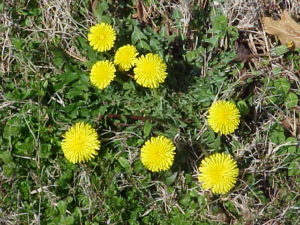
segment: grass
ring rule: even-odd
[[[213,224],[299,224],[299,143],[300,125],[299,112],[300,80],[299,49],[268,55],[280,45],[277,39],[264,33],[259,19],[263,15],[279,16],[280,9],[287,9],[299,23],[300,15],[296,1],[277,1],[277,7],[257,1],[186,1],[114,1],[110,0],[98,1],[21,0],[0,3],[0,41],[1,45],[0,82],[0,224]],[[89,83],[89,70],[96,60],[113,58],[112,51],[100,55],[92,50],[86,39],[88,28],[99,21],[111,23],[117,31],[117,42],[115,48],[128,43],[134,44],[141,53],[155,52],[165,59],[168,67],[168,80],[157,89],[152,90],[140,87],[128,76],[117,74],[118,79],[101,92]],[[240,168],[239,180],[230,194],[218,196],[202,189],[197,180],[197,169],[204,156],[215,152],[227,152],[234,156]],[[62,134],[77,121],[89,122],[100,134],[102,146],[98,156],[88,163],[72,165],[63,157],[60,144]],[[164,135],[173,139],[176,146],[175,164],[167,172],[151,173],[145,169],[139,159],[140,148],[146,140],[155,135]],[[243,117],[238,130],[233,135],[219,136],[212,131],[206,120],[207,110],[215,99],[227,99],[236,102]]]

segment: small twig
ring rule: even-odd
[[[66,50],[65,51],[66,53],[73,58],[81,62],[87,62],[88,60],[84,57],[76,54],[70,51]]]
[[[123,117],[125,117],[129,119],[136,120],[146,121],[161,122],[165,123],[168,121],[164,119],[154,118],[156,117],[144,116],[146,117],[142,116],[126,115],[110,114],[106,115],[100,115],[96,118],[96,122],[97,121],[107,118],[112,119],[116,118],[119,119]]]
[[[271,55],[269,54],[251,54],[247,55],[242,55],[238,56],[231,61],[247,61],[253,58],[260,57],[267,57]]]

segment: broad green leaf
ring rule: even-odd
[[[120,164],[127,172],[131,170],[131,166],[128,160],[123,157],[119,157],[118,160],[118,161]]]
[[[288,93],[290,89],[291,85],[288,79],[286,78],[281,78],[274,81],[275,92],[282,92],[286,94],[288,94]]]
[[[273,126],[270,131],[269,135],[270,141],[274,143],[275,144],[281,144],[285,143],[286,138],[285,136],[284,129],[281,125],[277,124]]]
[[[126,90],[131,90],[132,88],[132,83],[128,82],[124,82],[126,83],[123,83],[123,89]]]
[[[148,136],[149,135],[151,131],[153,126],[152,123],[151,123],[148,121],[147,120],[144,126],[144,132],[145,136]]]
[[[280,148],[277,152],[277,154],[281,155],[282,154],[296,154],[297,152],[297,148],[299,152],[299,147],[296,145],[298,142],[297,138],[291,137],[290,137],[285,140],[285,143],[289,143],[290,141],[291,145],[289,146],[284,146]],[[294,142],[294,146],[293,144]]]
[[[174,174],[166,178],[165,183],[168,185],[172,185],[176,179],[178,173],[176,171]]]
[[[5,176],[11,176],[15,174],[16,168],[16,164],[12,162],[8,163],[3,165],[3,172]]]
[[[67,61],[67,57],[66,53],[61,49],[57,48],[53,50],[53,60],[52,58],[53,63],[57,68],[61,69],[66,61]]]
[[[64,73],[60,75],[59,76],[60,82],[59,82],[56,84],[54,84],[54,88],[56,91],[62,88],[66,85],[74,81],[79,79],[80,78],[80,74],[72,72],[67,72],[69,73]]]
[[[8,120],[4,128],[3,137],[7,139],[8,139],[12,136],[18,136],[21,128],[21,119],[17,117],[15,118],[11,118],[13,119]]]
[[[212,24],[214,32],[217,32],[227,30],[228,26],[228,20],[226,16],[222,15],[217,15],[212,17]]]
[[[6,150],[8,151],[4,151],[0,153],[0,160],[4,162],[3,163],[7,164],[8,163],[12,162],[12,157],[10,151]]]
[[[203,40],[208,43],[210,43],[214,48],[216,46],[219,40],[219,37],[217,36],[213,36],[211,37]]]
[[[112,20],[110,15],[107,13],[109,12],[108,10],[109,6],[107,2],[105,1],[97,1],[96,5],[97,6],[93,8],[93,13],[96,17],[97,18],[97,22],[101,23],[102,22],[109,24],[110,24]]]
[[[147,40],[147,38],[143,32],[141,32],[141,30],[136,26],[135,25],[134,30],[132,33],[131,38],[132,44],[134,44],[134,46],[137,42],[143,40],[141,39],[146,40]]]
[[[62,200],[58,202],[57,207],[61,215],[64,215],[66,211],[67,207],[67,203],[64,201]]]
[[[68,216],[66,217],[62,217],[60,221],[60,224],[63,225],[73,225],[74,223],[74,217],[72,216]]]
[[[141,39],[138,43],[138,47],[142,48],[146,50],[151,51],[152,50],[148,43],[146,41],[142,40]]]
[[[26,138],[24,142],[18,141],[15,146],[16,150],[16,153],[22,155],[26,155],[30,156],[35,146],[35,142],[32,136],[30,136]]]
[[[158,50],[160,47],[160,43],[157,39],[153,38],[151,38],[150,41],[150,46],[151,46],[153,50]]]
[[[293,176],[300,175],[300,157],[299,157],[295,159],[290,163],[290,164],[288,168],[288,174],[289,176]]]
[[[214,141],[213,144],[213,148],[215,149],[219,149],[221,145],[221,137],[219,134]]]
[[[295,93],[291,93],[291,91],[287,96],[285,100],[285,105],[286,103],[287,108],[290,108],[288,109],[296,107],[298,104],[298,97]]]
[[[249,108],[246,102],[242,100],[241,100],[237,102],[237,106],[241,114],[241,115],[245,115],[249,114],[250,109]]]

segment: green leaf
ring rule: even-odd
[[[108,1],[98,1],[96,7],[93,8],[93,13],[97,19],[98,22],[103,22],[109,24],[111,23],[111,16],[107,13],[109,13],[108,8],[109,10],[109,6],[107,2]]]
[[[7,164],[4,164],[3,167],[3,171],[5,176],[10,176],[14,175],[14,174],[16,170],[16,164],[12,162],[11,162]]]
[[[291,93],[291,91],[287,96],[285,100],[286,107],[289,109],[292,108],[296,107],[298,104],[298,97],[295,93]]]
[[[168,185],[172,185],[176,179],[178,173],[176,171],[174,174],[166,178],[165,183]]]
[[[41,148],[40,157],[43,158],[50,158],[48,157],[52,154],[51,150],[51,146],[52,148],[51,144],[43,143],[42,145],[41,143]]]
[[[58,68],[61,69],[66,61],[67,60],[67,56],[65,52],[61,49],[57,48],[58,49],[54,49],[53,52],[54,56],[52,60],[54,65]]]
[[[275,144],[281,144],[285,143],[286,138],[284,133],[284,129],[281,125],[277,124],[275,124],[270,130],[269,137],[271,142],[273,142]]]
[[[60,214],[63,215],[65,214],[67,207],[67,203],[64,201],[62,200],[58,202],[57,207],[59,211]]]
[[[30,181],[22,181],[20,184],[19,189],[22,194],[23,198],[25,199],[29,199],[30,193]]]
[[[288,176],[293,176],[300,175],[300,157],[297,158],[291,162],[288,168]]]
[[[241,114],[241,115],[245,115],[249,114],[250,109],[249,108],[246,102],[242,100],[237,102],[237,106]]]
[[[4,10],[4,3],[0,3],[0,12],[2,13]]]
[[[7,139],[8,139],[13,136],[18,136],[20,132],[21,126],[21,119],[17,117],[18,118],[13,118],[7,121],[7,122],[4,128],[3,137]]]
[[[118,161],[120,164],[127,172],[131,170],[131,166],[128,160],[122,157],[120,157],[119,156]]]
[[[89,44],[88,43],[87,39],[79,36],[78,38],[77,36],[77,41],[78,41],[82,49],[86,49],[91,48]]]
[[[189,194],[190,194],[191,197],[196,198],[199,196],[198,192],[195,190],[191,190]]]
[[[74,223],[74,217],[72,216],[68,216],[66,217],[62,217],[60,221],[60,224],[63,225],[73,225]]]
[[[141,39],[147,40],[147,38],[145,34],[141,32],[139,28],[136,26],[134,26],[134,30],[131,36],[132,45],[133,44],[135,45],[137,42],[143,40]]]
[[[126,82],[124,83],[123,84],[123,89],[126,90],[135,90],[135,86],[133,82]]]
[[[15,146],[16,150],[17,150],[16,153],[22,155],[26,155],[30,156],[30,155],[33,150],[35,146],[35,142],[32,136],[28,137],[27,137],[24,142],[17,142]]]
[[[149,135],[151,131],[153,126],[152,123],[151,123],[148,121],[147,120],[144,126],[144,132],[145,136],[148,136]]]
[[[60,75],[59,74],[59,79],[61,80],[60,82],[54,85],[54,87],[55,91],[56,91],[62,88],[66,85],[70,83],[79,79],[80,78],[80,74],[72,72],[68,72],[64,73]]]
[[[290,141],[291,145],[289,146],[284,146],[280,148],[277,152],[278,155],[287,154],[295,154],[297,153],[297,149],[298,149],[300,148],[295,145],[299,142],[298,141],[297,138],[291,137],[290,137],[285,140],[285,143],[289,143]],[[291,144],[294,143],[294,145]]]
[[[178,8],[174,8],[172,15],[172,17],[170,18],[177,20],[181,19],[182,17],[183,19],[183,16],[179,9]]]
[[[285,45],[281,45],[276,47],[272,49],[271,50],[271,55],[274,56],[279,56],[283,55],[288,52],[289,52],[289,50],[287,46]]]
[[[228,20],[226,16],[222,15],[217,15],[212,17],[212,24],[214,32],[218,32],[227,30],[228,28]]]
[[[158,46],[160,46],[160,42],[157,40],[153,38],[151,38],[150,41],[150,47],[151,45],[152,49],[157,50],[161,47]]]
[[[288,79],[286,78],[281,78],[274,81],[275,92],[282,92],[286,94],[288,94],[288,93],[290,89],[291,85]]]
[[[214,141],[213,144],[213,148],[215,149],[219,149],[221,145],[221,137],[219,134]]]
[[[146,41],[142,40],[140,40],[138,44],[138,47],[146,50],[151,51],[152,50],[148,43]]]
[[[217,46],[219,39],[219,37],[217,36],[213,36],[211,37],[203,40],[206,42],[209,43],[214,47]]]
[[[82,213],[80,207],[76,207],[74,211],[74,215],[77,217],[82,217]]]
[[[6,150],[8,151],[5,151],[0,154],[0,158],[3,162],[4,163],[6,164],[12,162],[13,159],[12,158],[10,151]]]

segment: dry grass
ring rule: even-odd
[[[288,130],[294,137],[300,138],[300,134],[296,127],[300,120],[296,115],[300,108],[297,107],[291,110],[285,110],[275,105],[271,106],[276,111],[268,113],[270,106],[266,105],[265,100],[270,96],[267,88],[257,83],[254,88],[255,98],[253,99],[255,107],[253,124],[249,124],[252,128],[252,133],[246,143],[237,150],[238,158],[246,160],[251,159],[251,164],[245,169],[244,174],[253,174],[257,178],[256,183],[258,187],[261,187],[268,197],[269,201],[266,205],[262,202],[253,200],[256,195],[249,197],[253,187],[248,186],[241,178],[239,191],[231,195],[231,200],[234,204],[236,208],[244,217],[247,224],[284,224],[286,213],[291,210],[296,210],[296,199],[300,196],[298,184],[288,178],[279,178],[274,174],[287,166],[282,163],[284,158],[275,154],[283,145],[277,146],[269,141],[268,135],[271,125],[277,122],[281,123],[287,119],[290,126]],[[300,3],[297,1],[270,1],[248,0],[244,1],[234,0],[230,0],[223,4],[215,3],[214,7],[221,9],[228,18],[230,24],[236,26],[239,31],[241,39],[239,45],[244,45],[251,52],[248,54],[269,54],[271,49],[277,45],[273,37],[266,34],[263,30],[261,22],[262,16],[269,15],[277,19],[285,8],[296,20],[300,18]],[[248,63],[249,68],[256,71],[261,71],[260,76],[272,80],[274,75],[272,71],[276,68],[281,68],[282,73],[279,77],[285,77],[293,81],[298,89],[300,84],[300,81],[298,73],[291,64],[282,57],[273,57],[269,56],[269,62],[266,66],[265,59],[261,57],[251,59]],[[286,202],[278,208],[275,207],[284,195],[283,190],[296,193],[296,198],[289,202]],[[271,208],[275,211],[274,219],[266,219],[266,215],[270,213]],[[241,76],[249,74],[249,70],[241,71]],[[287,143],[286,145],[297,145],[297,143]],[[270,177],[273,177],[273,182],[269,183]]]
[[[228,200],[232,202],[237,212],[242,215],[244,224],[284,224],[286,212],[299,209],[296,205],[299,197],[299,184],[289,178],[276,177],[275,173],[287,166],[283,164],[283,158],[275,154],[281,146],[274,145],[268,139],[270,126],[276,122],[285,123],[285,127],[292,136],[300,138],[299,127],[300,121],[295,111],[300,111],[299,107],[288,111],[274,105],[275,112],[270,113],[265,101],[269,94],[267,89],[258,82],[253,87],[255,108],[253,112],[253,121],[244,124],[250,135],[244,140],[236,136],[225,140],[230,143],[232,139],[241,143],[236,146],[232,145],[237,159],[243,163],[249,163],[248,167],[242,169],[241,178],[237,187],[230,195],[223,199],[216,200],[205,191],[198,191],[199,195],[208,197],[208,202],[205,214],[203,219],[234,224],[240,223],[236,216],[226,212],[216,215],[211,209],[211,204],[219,201],[221,205]],[[29,33],[28,39],[42,39],[44,56],[43,63],[35,64],[19,58],[13,45],[10,34],[17,25],[8,9],[0,15],[0,23],[5,29],[0,35],[1,54],[0,59],[0,72],[7,78],[11,73],[12,64],[20,63],[26,74],[32,72],[41,75],[45,72],[56,74],[61,72],[51,64],[50,46],[55,43],[61,46],[67,54],[78,60],[85,60],[73,43],[77,36],[86,37],[86,30],[96,21],[91,12],[93,4],[86,5],[85,1],[57,0],[40,0],[39,4],[42,14],[40,19],[41,23],[37,24],[32,20],[24,30]],[[300,19],[300,2],[289,0],[276,1],[277,5],[273,5],[274,1],[250,0],[229,0],[222,4],[215,0],[211,5],[216,9],[221,9],[228,18],[230,24],[238,28],[241,39],[237,45],[243,44],[253,54],[268,54],[277,42],[263,31],[261,24],[262,15],[269,14],[277,18],[282,9],[287,9],[295,19]],[[204,8],[209,4],[207,0],[173,1],[162,0],[158,1],[151,0],[149,4],[144,4],[142,8],[144,22],[156,27],[154,20],[159,15],[169,28],[169,33],[179,33],[186,36],[193,37],[189,25],[194,18],[191,9],[191,5],[198,4],[200,8]],[[261,57],[251,59],[247,65],[247,70],[241,71],[228,92],[222,94],[224,98],[232,95],[236,87],[244,76],[253,76],[252,70],[261,71],[260,76],[272,80],[273,68],[281,68],[282,72],[281,76],[293,81],[296,85],[294,89],[300,89],[299,71],[295,71],[294,66],[281,57],[268,57],[270,63],[265,66],[265,59]],[[182,214],[186,213],[177,203],[177,192],[191,191],[185,184],[185,178],[183,173],[179,173],[174,184],[174,190],[170,193],[164,183],[154,179],[146,188],[155,187],[155,195],[148,197],[153,199],[152,204],[147,206],[143,216],[147,215],[162,202],[166,213],[172,210],[171,205],[177,207]],[[81,207],[83,211],[91,212],[94,200],[102,201],[103,197],[98,188],[92,185],[91,178],[91,171],[87,168],[82,168],[74,177],[74,184],[84,193],[88,200],[89,206]],[[103,137],[109,136],[113,138],[105,140],[107,145],[113,144],[116,148],[122,146],[123,150],[117,153],[116,157],[125,152],[131,165],[138,157],[138,149],[127,144],[126,140],[138,134],[127,132],[115,132],[107,130]],[[50,181],[47,185],[31,191],[32,196],[43,192],[50,200],[52,205],[56,207],[59,197],[52,190],[56,187],[55,180],[60,177],[62,170],[57,162],[51,162],[52,166],[44,170],[42,175],[48,177]],[[199,155],[198,145],[192,142],[192,134],[182,138],[179,132],[174,141],[185,150],[189,151],[189,165],[191,171],[197,171],[197,166],[203,155]],[[19,212],[8,212],[0,211],[0,215],[6,215],[0,219],[0,224],[21,224]],[[252,184],[251,186],[245,182],[245,177],[251,174],[255,177],[255,183],[269,198],[266,205],[257,195]],[[131,183],[125,173],[119,173],[114,176],[121,188],[133,187],[137,184]],[[15,103],[4,98],[4,91],[0,88],[0,110],[12,107]],[[281,201],[288,192],[295,192],[296,198],[281,205]],[[213,55],[209,51],[205,56],[205,64],[201,71],[201,75],[205,76],[207,70],[206,66]],[[183,20],[177,21],[171,18],[171,14],[176,8],[183,16]],[[28,219],[28,224],[40,224],[40,214],[36,214],[34,220]],[[75,13],[79,6],[84,13],[81,17],[81,21],[77,21]],[[58,94],[54,98],[64,106],[65,104]],[[207,128],[206,124],[198,132],[200,137]],[[8,6],[14,6],[15,1],[9,1]],[[193,46],[198,45],[196,37],[193,41]],[[271,219],[266,216],[273,213],[275,217]],[[40,142],[38,135],[35,140],[38,146]],[[22,208],[22,203],[17,203],[18,208]],[[204,121],[205,115],[199,115]],[[271,182],[268,181],[270,177],[274,177]],[[40,186],[38,178],[35,183]],[[6,119],[15,115],[7,115]],[[145,177],[139,177],[141,181]],[[6,182],[10,182],[6,177]]]

